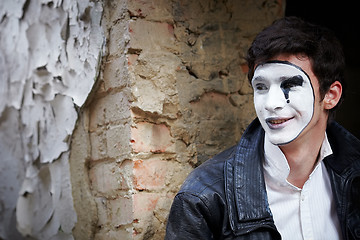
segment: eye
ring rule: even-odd
[[[266,85],[262,83],[259,83],[255,84],[255,90],[259,91],[263,91],[268,89]]]

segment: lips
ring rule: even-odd
[[[292,118],[268,118],[267,117],[266,122],[271,129],[276,129],[284,127],[286,123],[287,122],[295,117],[290,117]]]

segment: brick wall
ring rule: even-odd
[[[102,68],[97,84],[81,114],[72,142],[71,163],[73,193],[78,219],[73,235],[78,239],[164,239],[166,219],[173,198],[188,173],[194,168],[215,154],[235,144],[248,124],[255,116],[252,103],[252,92],[246,77],[245,53],[255,35],[264,27],[283,14],[283,1],[245,0],[240,1],[232,0],[226,1],[204,0],[200,1],[184,0],[171,1],[165,0],[130,0],[112,1],[105,1],[103,25],[107,32],[107,53],[103,60]]]

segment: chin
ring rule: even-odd
[[[267,134],[270,142],[275,145],[282,146],[280,145],[285,145],[290,143],[296,139],[298,135],[296,134],[288,134],[290,133],[284,134],[273,134],[269,133],[271,134]]]

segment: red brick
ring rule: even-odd
[[[136,127],[131,127],[131,136],[132,148],[134,152],[156,152],[154,153],[166,152],[171,149],[174,144],[168,128],[165,124],[154,124],[146,122],[140,122],[136,124]]]
[[[247,74],[249,70],[247,63],[245,63],[240,66],[243,73]]]
[[[140,223],[141,224],[145,224],[148,218],[152,216],[155,209],[157,205],[158,201],[161,196],[159,193],[139,192],[133,195],[133,214],[134,222]]]
[[[167,161],[156,159],[151,159],[149,160],[138,160],[134,161],[134,187],[138,190],[154,190],[164,188],[166,183],[165,184],[167,173],[169,172],[170,166],[169,162]]]

